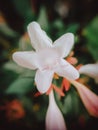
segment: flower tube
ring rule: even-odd
[[[46,116],[46,130],[67,130],[65,122],[63,116],[56,103],[54,98],[53,91],[51,91],[49,95],[49,104]]]

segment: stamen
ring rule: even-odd
[[[48,91],[47,90],[46,95],[49,95],[53,88],[60,96],[65,96],[65,95],[62,90],[53,84],[52,84]]]
[[[61,88],[64,89],[66,90],[64,91],[68,91],[70,88],[70,82],[65,78],[64,77],[62,83]]]
[[[53,86],[53,87],[57,93],[61,96],[65,96],[65,95],[61,89],[54,85]]]

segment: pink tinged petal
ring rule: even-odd
[[[59,55],[62,57],[66,57],[68,55],[72,48],[74,43],[74,35],[72,33],[68,33],[66,34],[65,34],[58,39],[54,42],[53,47],[57,50],[58,50]]]
[[[79,72],[70,64],[66,61],[62,59],[61,61],[60,59],[59,65],[55,70],[55,71],[58,75],[66,78],[67,79],[74,80],[79,78]]]
[[[49,95],[49,104],[46,116],[46,130],[66,130],[67,129],[65,123],[63,116],[56,103],[54,98],[53,91],[51,91],[51,93]]]
[[[98,63],[95,64],[91,64],[83,65],[79,70],[80,74],[84,74],[90,76],[90,77],[95,79],[97,83],[98,79]]]
[[[33,47],[36,51],[38,51],[42,49],[47,48],[52,46],[52,41],[51,40],[42,29],[41,29],[39,24],[35,22],[33,22],[29,24],[27,28],[28,28],[28,32],[31,40],[31,43]]]
[[[69,81],[72,83],[79,93],[81,99],[83,103],[90,115],[95,116],[93,117],[98,117],[98,96],[90,90],[85,86],[84,85],[79,83],[80,82],[74,81]]]
[[[38,63],[37,57],[35,52],[31,51],[25,52],[26,51],[22,52],[17,52],[13,53],[12,57],[15,62],[19,65],[26,68],[33,69],[33,70],[37,68],[37,61]]]
[[[42,70],[37,70],[35,77],[35,81],[37,88],[40,93],[45,93],[47,90],[48,92],[48,90],[51,85],[54,72],[49,70],[45,70],[41,71]]]

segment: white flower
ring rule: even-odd
[[[52,42],[52,41],[40,27],[38,23],[34,22],[33,22],[28,25],[28,31],[31,41],[31,43],[33,47],[36,51],[32,51],[16,52],[13,55],[13,60],[19,65],[33,70],[37,69],[35,77],[35,83],[36,81],[37,88],[41,93],[45,93],[49,88],[51,86],[52,78],[53,78],[54,72],[61,76],[65,77],[68,79],[74,80],[78,78],[79,76],[79,74],[77,70],[71,65],[66,61],[63,58],[67,56],[72,48],[74,41],[74,37],[72,33],[69,33],[65,34],[55,41],[53,45]]]
[[[98,83],[98,63],[94,63],[96,64],[90,64],[84,65],[80,67],[79,72],[80,74],[84,74],[88,76],[90,76],[90,77],[95,79],[96,83]]]
[[[53,91],[51,91],[51,93],[49,95],[49,105],[46,116],[46,130],[66,130],[67,129],[65,124],[63,116],[58,107],[56,104],[53,93]]]

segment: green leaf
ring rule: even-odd
[[[37,22],[40,24],[41,28],[46,29],[48,28],[48,21],[46,12],[45,7],[41,7],[40,13],[38,18]]]
[[[32,9],[32,6],[30,1],[28,0],[20,0],[22,1],[18,0],[14,0],[12,1],[14,6],[14,7],[19,14],[23,17],[25,22],[24,23],[24,29],[27,30],[27,25],[34,19],[35,15]]]
[[[4,34],[5,36],[12,37],[17,37],[18,35],[18,33],[13,30],[5,23],[0,23],[0,32]]]
[[[21,0],[13,0],[13,4],[20,15],[25,16],[27,16],[28,12],[31,10],[30,6],[31,8],[30,4],[30,1],[26,0],[25,1],[23,0],[19,1]]]
[[[96,61],[98,61],[98,17],[94,18],[91,22],[85,29],[83,32],[83,33],[87,40],[87,47],[95,60]]]
[[[25,69],[24,68],[19,66],[15,63],[11,61],[9,61],[7,62],[3,65],[3,67],[6,71],[7,70],[15,72],[19,74],[23,73]]]
[[[66,30],[66,32],[76,33],[76,32],[79,28],[79,24],[75,23],[71,23],[73,24],[69,24]]]
[[[61,21],[63,20],[58,19],[54,21],[53,26],[58,29],[61,30],[59,29],[64,29],[65,27],[63,22]]]
[[[66,116],[70,116],[71,117],[72,116],[73,117],[77,116],[80,112],[80,101],[76,91],[72,86],[70,89],[63,98],[61,103],[61,99],[58,103],[58,104],[60,107],[62,111]],[[57,97],[56,98],[57,100]]]
[[[20,78],[16,79],[7,89],[6,92],[8,94],[25,94],[31,91],[32,91],[34,85],[33,84],[33,79],[31,78]]]
[[[22,37],[19,41],[19,49],[23,51],[29,51],[30,50],[31,52],[32,48],[34,50],[32,46],[31,47],[31,42],[27,39],[23,39]]]
[[[20,74],[24,77],[34,77],[35,76],[35,72],[37,71],[33,70],[32,71],[29,69],[25,68],[18,65],[14,62],[10,61],[7,62],[3,65],[3,69],[9,71],[15,72],[16,74]]]

